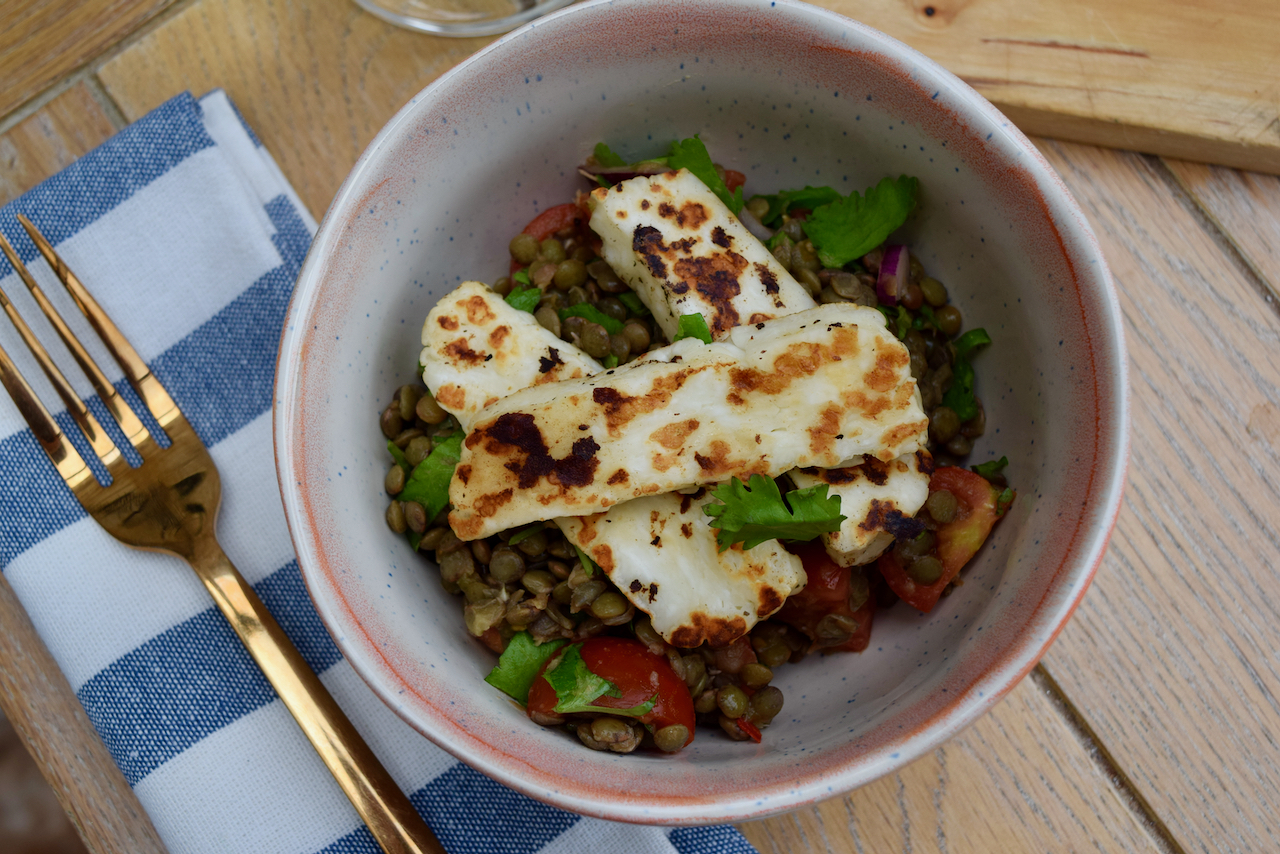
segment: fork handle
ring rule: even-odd
[[[360,815],[386,854],[446,854],[445,850],[248,583],[244,579],[213,538],[209,537],[189,561],[221,610]]]

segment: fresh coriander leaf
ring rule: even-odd
[[[916,178],[903,175],[899,179],[885,178],[861,196],[855,192],[846,197],[815,209],[804,223],[805,233],[818,250],[819,258],[826,267],[838,268],[862,256],[880,244],[905,222],[915,205],[918,183]]]
[[[549,665],[543,676],[555,691],[558,701],[554,708],[557,713],[566,714],[597,711],[620,716],[639,717],[652,710],[656,702],[656,694],[645,702],[626,710],[594,705],[594,701],[603,696],[618,698],[623,696],[617,686],[589,670],[580,653],[580,644],[573,644],[566,649],[558,660]]]
[[[929,326],[937,328],[936,316],[930,306],[925,304],[918,309],[916,317],[912,325],[915,330],[922,330]]]
[[[388,440],[388,450],[396,463],[402,467],[407,475],[412,473],[413,467],[409,463],[406,457],[401,449],[395,445],[393,441]]]
[[[720,552],[741,541],[747,550],[770,539],[809,541],[822,534],[838,530],[845,517],[840,511],[840,495],[829,496],[826,483],[788,492],[785,501],[774,479],[753,474],[748,485],[735,478],[716,488],[711,495],[721,503],[707,503],[703,509],[705,514],[714,517],[709,526],[717,528],[717,542]]]
[[[599,187],[610,188],[613,186],[605,176],[601,174],[595,174],[594,179]]]
[[[697,135],[689,139],[672,142],[667,164],[672,170],[687,169],[723,201],[735,215],[742,209],[744,203],[741,186],[731,194],[722,178],[718,174],[705,146]]]
[[[618,357],[614,354],[611,353],[606,356],[602,362],[602,365],[607,369],[617,368],[619,362]]]
[[[532,285],[532,283],[527,270],[522,268],[516,271],[511,277],[514,282],[527,287]]]
[[[641,316],[648,315],[650,311],[637,294],[633,291],[626,291],[618,295],[618,299],[629,310],[634,314]]]
[[[599,570],[598,565],[581,548],[574,544],[574,548],[585,571],[588,576],[594,576]]]
[[[971,352],[979,347],[991,344],[992,340],[984,328],[978,328],[967,331],[954,341],[954,346],[958,355],[967,358]]]
[[[408,540],[411,547],[415,552],[417,551],[422,538],[423,534],[409,530],[405,533],[407,533]]]
[[[521,631],[513,635],[501,655],[497,664],[485,678],[486,682],[502,691],[523,705],[527,705],[529,691],[542,665],[568,642],[564,639],[556,639],[537,645],[527,631]]]
[[[543,294],[537,287],[518,287],[505,297],[505,301],[513,307],[519,310],[532,313],[537,307]]]
[[[970,467],[972,471],[989,480],[994,476],[999,474],[1009,463],[1007,456],[1002,456],[999,460],[995,460]]]
[[[908,310],[904,306],[898,305],[895,321],[896,325],[896,331],[895,333],[899,340],[904,340],[912,325],[912,318]]]
[[[708,344],[712,343],[711,333],[704,317],[699,312],[680,316],[674,342],[691,337],[696,338]]]
[[[769,195],[754,197],[765,199],[769,204],[769,209],[760,222],[771,227],[781,219],[782,215],[793,209],[800,208],[812,210],[841,199],[841,193],[830,187],[817,187],[807,186],[801,189],[782,191],[775,195]]]
[[[772,254],[779,245],[784,245],[789,252],[794,243],[784,231],[779,230],[765,242],[765,246]]]
[[[954,361],[952,381],[944,394],[942,403],[956,412],[962,422],[969,421],[977,415],[978,410],[973,391],[975,376],[974,370],[967,358],[958,355]]]
[[[511,536],[506,543],[509,545],[516,545],[531,536],[535,533],[543,529],[542,523],[535,523],[519,531]]]
[[[448,488],[460,455],[463,436],[462,431],[457,431],[442,441],[438,442],[429,455],[414,468],[401,492],[397,497],[400,501],[415,501],[423,506],[428,520],[432,519],[449,503]]]
[[[597,308],[587,303],[581,303],[559,310],[559,316],[562,321],[573,316],[582,317],[603,327],[611,334],[617,334],[622,332],[624,324],[620,321],[605,314]]]
[[[618,167],[626,165],[626,161],[612,150],[604,141],[595,144],[594,155],[596,160],[601,166],[608,167]]]
[[[1011,488],[1006,487],[997,498],[997,506],[996,508],[997,516],[1003,516],[1007,511],[1014,499],[1016,495],[1015,491]]]

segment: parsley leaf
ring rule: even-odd
[[[530,688],[543,664],[568,642],[564,639],[556,639],[537,645],[527,631],[521,631],[514,634],[503,651],[497,664],[485,678],[486,682],[504,692],[523,705],[527,705]]]
[[[415,501],[423,506],[428,520],[432,519],[449,503],[448,492],[449,484],[459,459],[463,437],[462,431],[457,431],[436,445],[429,455],[414,468],[401,492],[397,497],[400,501]]]
[[[677,332],[672,342],[691,337],[696,338],[708,344],[712,343],[711,333],[704,317],[699,313],[680,315]]]
[[[618,167],[626,165],[626,161],[619,155],[614,152],[604,141],[595,144],[594,155],[596,160],[601,166],[608,167]]]
[[[698,178],[736,214],[742,209],[744,203],[741,186],[731,194],[724,181],[718,174],[705,146],[697,135],[691,138],[672,142],[667,163],[671,170],[687,169]]]
[[[837,531],[845,517],[840,510],[840,495],[829,496],[827,483],[788,492],[785,502],[775,481],[754,473],[748,485],[735,478],[716,488],[711,495],[723,503],[708,503],[703,509],[705,514],[715,518],[708,524],[717,529],[717,541],[720,552],[741,541],[747,550],[770,539],[783,539],[793,541],[809,541],[824,533]]]
[[[514,534],[507,540],[507,544],[514,546],[541,530],[543,530],[543,526],[540,521],[530,525]]]
[[[804,223],[805,233],[818,250],[819,258],[826,267],[838,268],[862,256],[880,244],[905,222],[915,205],[919,179],[903,175],[899,179],[885,178],[861,196],[855,192],[848,196],[815,209]]]
[[[531,285],[532,283],[527,270],[523,268],[516,271],[511,277],[514,282],[527,287]]]
[[[975,374],[969,358],[975,349],[991,343],[991,339],[984,329],[978,328],[967,332],[955,340],[956,357],[953,364],[953,379],[943,397],[943,404],[956,412],[962,422],[968,421],[977,416],[978,408],[973,392]]]
[[[605,369],[612,369],[617,367],[619,362],[616,354],[610,353],[603,359],[602,364]]]
[[[769,205],[767,213],[760,220],[765,225],[772,226],[781,219],[782,215],[796,208],[812,210],[841,199],[841,193],[830,187],[814,187],[806,185],[803,189],[781,191],[777,194],[752,197],[765,199]]]
[[[638,316],[650,315],[650,311],[637,294],[633,291],[625,291],[617,297],[629,311]]]
[[[505,296],[505,301],[514,308],[531,313],[537,308],[543,294],[537,287],[518,287]]]
[[[652,710],[656,702],[656,694],[643,703],[627,709],[616,709],[592,704],[601,696],[619,698],[623,695],[616,685],[590,671],[580,653],[580,644],[574,644],[566,649],[559,660],[550,665],[543,675],[555,691],[558,701],[554,708],[557,713],[564,714],[597,711],[619,716],[640,717]]]
[[[1002,517],[1007,511],[1014,499],[1016,494],[1012,488],[1006,487],[997,498],[997,504],[996,511],[998,517]]]
[[[989,480],[994,476],[999,474],[1009,463],[1007,456],[1003,456],[998,460],[994,460],[970,467],[972,471]]]
[[[577,316],[598,324],[603,327],[611,334],[617,334],[622,332],[624,324],[620,321],[605,314],[597,308],[587,303],[580,303],[560,310],[558,315],[562,321],[570,317]]]
[[[599,567],[594,561],[585,551],[574,543],[574,548],[581,563],[585,571],[588,576],[593,576],[599,571]]]
[[[401,466],[407,475],[412,473],[413,467],[409,463],[405,455],[401,449],[395,445],[392,440],[388,440],[387,446],[389,451],[395,462]]]
[[[912,317],[906,308],[900,305],[895,308],[883,305],[875,306],[886,318],[888,328],[893,332],[899,340],[904,340],[908,332],[913,326]]]

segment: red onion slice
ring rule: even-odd
[[[886,247],[880,266],[877,282],[877,296],[882,305],[895,306],[906,293],[909,279],[910,262],[907,247],[902,245],[894,245]]]

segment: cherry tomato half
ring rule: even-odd
[[[927,586],[913,581],[890,550],[880,557],[878,567],[887,584],[899,597],[918,610],[927,613],[934,607],[945,588],[979,549],[1000,517],[997,506],[1000,491],[978,474],[959,467],[938,467],[930,480],[930,492],[949,491],[956,497],[958,506],[955,518],[935,531],[936,541],[934,554],[942,563],[943,571],[938,580]]]
[[[654,698],[654,707],[638,719],[640,723],[651,725],[656,730],[674,724],[684,725],[690,731],[686,746],[693,741],[696,722],[693,702],[685,682],[676,675],[665,658],[652,653],[639,641],[625,638],[595,637],[580,643],[580,654],[588,670],[616,686],[621,697],[602,696],[593,701],[594,706],[619,709],[631,708]],[[550,683],[540,674],[534,681],[529,694],[528,711],[554,716],[558,699]],[[559,659],[559,655],[548,661],[544,668]]]
[[[801,558],[807,577],[807,582],[803,590],[789,598],[776,615],[777,619],[799,630],[816,641],[818,623],[827,615],[834,614],[848,617],[857,622],[858,628],[848,640],[833,646],[820,646],[823,651],[862,651],[868,646],[875,605],[874,597],[870,597],[856,610],[851,609],[849,603],[850,573],[854,570],[836,565],[819,542],[789,545],[790,550]]]
[[[561,229],[575,225],[579,220],[584,220],[586,216],[582,208],[575,203],[565,203],[547,209],[537,216],[523,229],[523,233],[531,235],[540,241],[548,239]]]
[[[739,187],[744,186],[746,177],[743,173],[734,170],[726,169],[724,173],[724,180],[726,187],[731,194]]]

